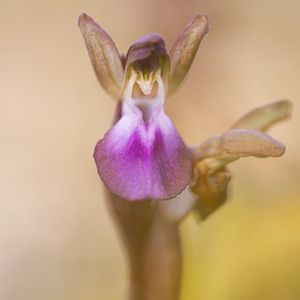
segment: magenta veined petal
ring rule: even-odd
[[[162,109],[157,115],[147,122],[144,121],[141,113],[129,113],[124,115],[106,134],[103,139],[98,142],[95,149],[94,156],[99,175],[109,190],[115,194],[127,200],[160,199],[167,199],[172,198],[184,190],[191,178],[192,166],[191,155],[178,134],[174,126]]]

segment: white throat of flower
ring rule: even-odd
[[[130,113],[137,113],[142,114],[143,120],[146,122],[150,121],[153,116],[157,113],[163,111],[163,107],[165,98],[165,91],[163,81],[160,75],[156,75],[154,79],[143,80],[139,79],[137,74],[133,71],[131,76],[127,83],[123,93],[123,98],[122,115]]]

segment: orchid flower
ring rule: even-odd
[[[94,157],[99,175],[108,189],[107,197],[128,254],[130,273],[128,300],[155,299],[178,300],[180,295],[180,285],[182,256],[179,226],[181,220],[191,212],[196,212],[202,218],[206,218],[226,201],[228,184],[231,178],[228,164],[244,157],[252,156],[261,158],[281,156],[285,151],[285,146],[265,133],[270,126],[289,117],[291,110],[291,103],[285,99],[256,109],[245,115],[223,134],[215,135],[197,146],[188,146],[183,142],[174,125],[164,110],[165,98],[174,93],[183,80],[191,65],[203,37],[208,31],[208,21],[205,15],[196,15],[178,36],[168,53],[164,40],[159,34],[152,33],[137,40],[130,46],[126,56],[121,55],[110,36],[89,16],[82,14],[79,19],[79,26],[82,32],[94,70],[101,85],[112,97],[118,100],[113,126],[97,144],[95,148]],[[150,201],[161,199],[165,201]]]
[[[214,136],[197,147],[189,147],[185,145],[172,122],[164,110],[165,98],[176,91],[190,67],[203,37],[208,31],[208,21],[206,15],[197,15],[190,21],[179,35],[168,53],[163,38],[158,34],[154,33],[141,37],[130,46],[126,56],[121,55],[110,36],[89,16],[82,14],[78,20],[95,72],[100,83],[111,96],[119,101],[113,126],[96,145],[94,156],[98,172],[107,188],[114,194],[126,200],[165,199],[181,199],[180,193],[185,190],[193,194],[193,206],[196,198],[200,197],[201,214],[205,217],[225,200],[230,174],[225,167],[228,163],[247,156],[265,157],[282,155],[285,149],[283,145],[263,132],[274,123],[288,117],[291,107],[290,101],[281,101],[256,110],[245,116],[224,134]],[[162,211],[168,211],[170,205],[168,200],[162,207]]]
[[[234,124],[232,127],[223,134],[213,136],[203,143],[198,146],[191,149],[193,153],[195,163],[193,178],[191,185],[192,193],[197,196],[196,207],[202,219],[208,216],[227,200],[227,188],[231,175],[227,168],[227,165],[241,158],[251,156],[260,158],[273,157],[277,157],[283,155],[285,151],[285,146],[264,132],[272,125],[290,117],[292,106],[291,102],[287,100],[281,100],[264,106],[251,111]]]
[[[153,33],[142,37],[133,43],[130,47],[126,56],[122,57],[109,35],[87,15],[83,14],[79,19],[79,25],[84,37],[89,54],[99,82],[110,95],[120,101],[116,120],[113,126],[97,144],[95,149],[94,156],[99,175],[109,190],[115,194],[127,200],[162,199],[173,198],[184,190],[190,182],[192,171],[192,157],[191,153],[180,137],[174,125],[164,110],[165,97],[174,92],[183,79],[191,64],[198,48],[200,41],[208,30],[208,22],[206,16],[201,15],[197,16],[187,25],[185,29],[175,42],[169,53],[167,52],[163,38],[158,34]]]

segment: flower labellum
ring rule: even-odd
[[[167,52],[163,38],[157,34],[149,34],[137,40],[129,49],[125,59],[121,58],[115,45],[107,33],[87,15],[83,14],[79,19],[79,25],[85,40],[93,66],[99,81],[106,91],[122,102],[118,106],[120,110],[113,126],[97,144],[94,153],[94,157],[100,177],[111,192],[127,200],[160,199],[171,199],[184,190],[190,181],[192,173],[192,155],[180,137],[170,118],[165,114],[164,107],[165,98],[168,94],[168,86],[172,87],[170,93],[174,92],[188,70],[196,53],[201,39],[207,31],[207,18],[203,16],[196,16],[187,26],[174,43],[170,53]]]

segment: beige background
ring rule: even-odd
[[[92,157],[93,148],[96,142],[108,130],[115,104],[103,91],[96,80],[81,36],[76,24],[78,16],[84,11],[92,16],[110,33],[122,52],[126,51],[132,41],[151,30],[164,34],[169,47],[183,26],[197,13],[206,13],[210,21],[210,32],[204,40],[188,77],[178,92],[167,102],[167,110],[184,138],[190,144],[196,144],[212,134],[222,132],[239,117],[250,109],[281,98],[293,99],[295,107],[293,119],[270,130],[272,135],[287,145],[287,152],[282,158],[265,160],[247,159],[230,166],[235,175],[232,184],[231,200],[213,216],[199,227],[192,216],[183,225],[185,259],[183,299],[228,300],[284,299],[295,300],[300,298],[300,234],[299,140],[300,120],[299,108],[300,48],[300,34],[299,1],[295,0],[231,0],[181,1],[177,0],[75,1],[0,0],[0,237],[0,300],[71,300],[122,299],[126,285],[126,267],[121,246],[104,202],[102,184],[98,178]]]

